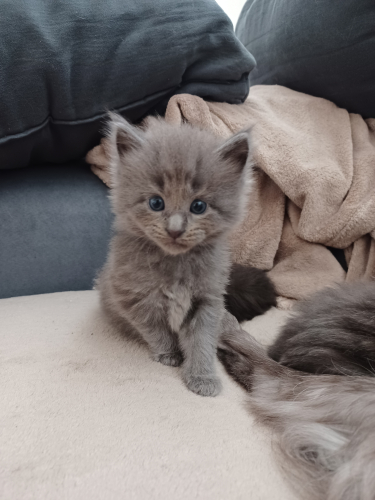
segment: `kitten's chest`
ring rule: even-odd
[[[208,257],[202,256],[189,259],[185,258],[180,260],[180,265],[166,267],[161,274],[164,277],[163,284],[159,289],[163,295],[164,303],[164,309],[167,314],[166,320],[172,331],[179,332],[184,322],[195,299],[203,299],[207,294],[212,295],[220,294],[221,288],[220,281],[221,273],[216,269],[214,256],[210,255]]]
[[[180,329],[185,318],[190,308],[192,299],[192,293],[188,287],[184,286],[177,282],[171,286],[163,287],[162,292],[165,298],[166,302],[167,321],[172,331],[177,333]]]

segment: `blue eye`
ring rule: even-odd
[[[204,202],[200,200],[194,200],[191,205],[190,207],[190,211],[195,214],[203,214],[205,211],[207,207],[207,204]]]
[[[150,208],[154,211],[161,211],[163,210],[165,206],[164,201],[160,196],[155,196],[151,198],[150,197],[149,204]]]

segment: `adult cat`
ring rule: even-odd
[[[259,421],[271,427],[279,437],[281,461],[286,471],[299,485],[299,498],[339,500],[373,500],[375,496],[375,369],[375,282],[342,285],[335,288],[326,288],[299,305],[294,314],[287,322],[270,352],[281,364],[268,357],[264,348],[242,330],[233,317],[227,317],[218,354],[227,370],[249,393],[249,407]],[[308,370],[314,374],[294,370],[289,367]]]

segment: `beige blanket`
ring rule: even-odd
[[[300,500],[288,486],[277,466],[270,431],[257,423],[244,404],[244,393],[218,363],[217,370],[223,384],[223,392],[216,398],[199,397],[186,389],[182,383],[180,369],[166,366],[152,361],[147,350],[125,338],[107,323],[100,309],[98,293],[93,291],[46,294],[0,300],[1,383],[0,388],[0,500]],[[289,313],[272,309],[243,326],[262,343],[270,345]]]
[[[234,261],[267,270],[276,285],[280,297],[279,306],[288,307],[295,300],[301,299],[324,286],[339,282],[375,278],[375,119],[363,120],[359,115],[351,114],[328,101],[296,92],[280,86],[254,86],[245,104],[237,105],[205,102],[199,96],[179,95],[170,98],[165,119],[178,125],[184,121],[209,130],[223,137],[227,137],[250,124],[256,123],[252,130],[254,160],[257,167],[255,191],[251,195],[247,217],[231,238]],[[104,139],[102,144],[88,154],[87,159],[94,171],[105,183],[108,178],[106,144]],[[326,246],[344,249],[348,267],[346,274]]]

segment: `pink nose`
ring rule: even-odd
[[[169,230],[167,231],[170,236],[174,239],[176,239],[183,234],[184,231],[182,230]]]

